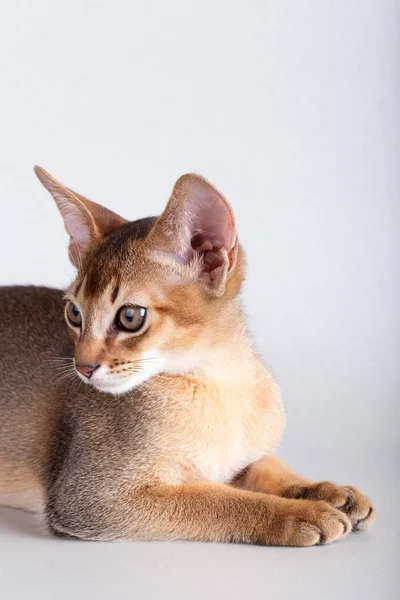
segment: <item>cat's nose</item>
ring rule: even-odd
[[[90,379],[93,373],[100,365],[100,364],[95,365],[93,364],[79,365],[81,364],[75,364],[76,370],[80,373],[86,377]]]

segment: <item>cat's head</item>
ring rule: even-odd
[[[191,174],[182,176],[175,185],[166,208],[160,217],[150,217],[129,222],[103,207],[66,188],[41,168],[35,167],[35,173],[54,198],[70,237],[69,256],[77,271],[77,277],[66,292],[65,318],[75,344],[75,367],[82,380],[100,390],[116,394],[123,393],[159,373],[180,372],[212,366],[230,331],[238,331],[243,325],[237,299],[244,273],[244,259],[238,242],[233,212],[225,198],[204,178]]]

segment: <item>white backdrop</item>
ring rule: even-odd
[[[74,273],[67,260],[67,239],[53,201],[34,178],[31,165],[37,163],[74,189],[132,219],[160,212],[177,177],[187,171],[197,171],[212,181],[230,199],[237,216],[240,237],[247,251],[249,269],[243,297],[257,344],[281,383],[289,413],[289,430],[282,452],[295,465],[317,477],[352,477],[355,484],[366,481],[385,464],[394,467],[398,458],[399,322],[399,97],[400,6],[398,0],[256,0],[140,1],[51,0],[7,0],[0,5],[0,203],[0,284],[31,283],[64,287]],[[380,494],[371,484],[369,494]]]

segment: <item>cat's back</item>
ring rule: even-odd
[[[32,383],[35,373],[32,368],[45,364],[46,358],[50,359],[61,356],[72,356],[73,351],[71,343],[67,336],[63,313],[62,291],[45,287],[25,286],[0,287],[0,389],[12,384],[14,388],[20,385],[24,386]],[[47,369],[47,379],[50,369]]]
[[[62,305],[63,292],[57,289],[44,287],[16,285],[17,286],[0,286],[0,316],[1,338],[6,337],[9,342],[20,334],[26,336],[26,343],[32,342],[32,336],[36,332],[51,333],[49,326],[49,319],[55,319],[51,326],[63,325],[63,303]],[[35,344],[38,340],[34,340]],[[17,339],[14,340],[18,343]]]
[[[5,457],[16,459],[37,458],[36,449],[43,446],[43,436],[47,430],[50,437],[52,424],[57,417],[60,402],[56,378],[61,375],[59,357],[73,357],[73,347],[67,335],[63,314],[62,291],[43,287],[25,286],[0,287],[0,457],[3,461],[3,469]]]

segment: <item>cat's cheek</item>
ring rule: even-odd
[[[75,328],[73,328],[67,324],[66,325],[68,337],[71,339],[75,346],[75,348],[79,340],[79,336],[80,330],[78,330]]]

